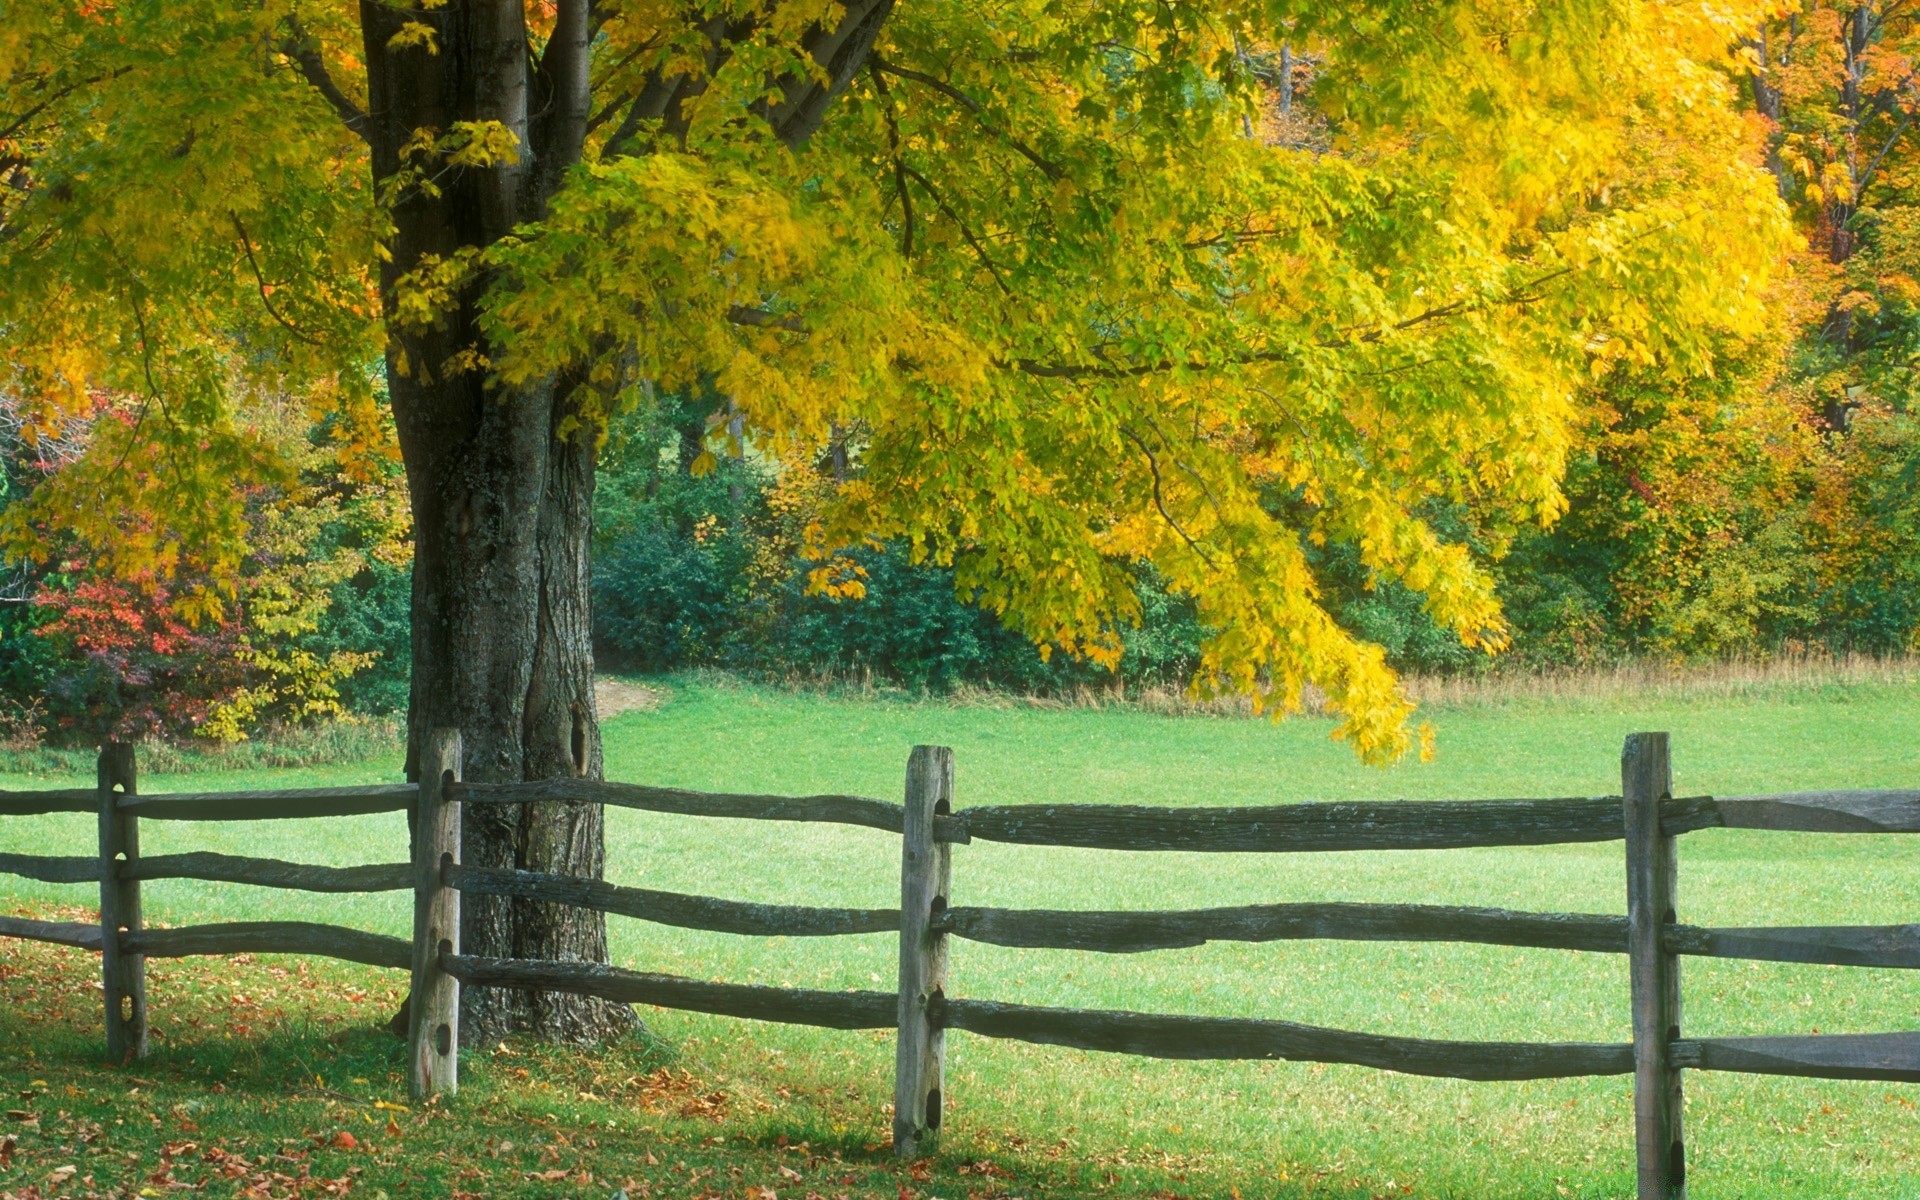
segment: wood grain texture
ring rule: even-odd
[[[933,836],[936,819],[952,811],[954,760],[950,748],[922,745],[911,751],[905,780],[905,824],[902,836],[901,899],[898,965],[896,1070],[893,1132],[896,1157],[911,1157],[930,1149],[941,1128],[944,1084],[945,1035],[933,1011],[944,997],[948,965],[948,935],[934,926],[948,906],[951,870],[951,847]]]
[[[405,863],[339,867],[298,864],[279,860],[205,852],[147,857],[132,865],[126,876],[140,880],[191,879],[328,893],[368,893],[409,889],[413,882],[413,866]]]
[[[630,971],[601,964],[578,962],[553,962],[443,955],[442,968],[466,985],[570,992],[615,1001],[775,1022],[844,1029],[893,1028],[896,1020],[897,997],[891,993],[805,989],[700,981],[678,976]]]
[[[334,817],[407,810],[416,802],[417,788],[412,783],[328,788],[168,794],[127,798],[122,804],[122,810],[144,818],[163,820],[212,820],[216,821]]]
[[[101,926],[93,923],[45,921],[34,919],[0,916],[0,936],[53,943],[87,949],[98,952],[103,944]]]
[[[1623,812],[1626,842],[1630,1000],[1634,1035],[1636,1156],[1638,1200],[1683,1200],[1686,1190],[1680,1069],[1673,1063],[1671,1046],[1680,1035],[1681,1010],[1678,959],[1666,943],[1667,930],[1676,923],[1677,862],[1674,836],[1663,829],[1664,801],[1672,791],[1668,734],[1638,732],[1627,737],[1622,754]]]
[[[1794,831],[1848,833],[1920,832],[1920,790],[1858,790],[1770,794],[1719,798],[1715,804],[1723,827]]]
[[[433,728],[420,745],[418,803],[414,818],[412,879],[414,890],[414,911],[409,961],[412,977],[408,1009],[408,1073],[410,1094],[416,1099],[457,1091],[461,996],[460,984],[442,968],[442,958],[459,954],[461,946],[461,897],[445,877],[449,868],[460,862],[462,850],[461,806],[449,798],[450,787],[460,779],[463,767],[462,737],[457,729]]]
[[[456,864],[445,873],[448,884],[461,892],[518,897],[572,905],[678,927],[745,935],[810,937],[897,931],[900,927],[899,909],[857,909],[765,904],[614,885],[603,881],[545,873],[472,867]]]
[[[103,745],[97,761],[98,858],[95,873],[99,886],[104,1017],[109,1062],[123,1063],[145,1056],[149,1047],[144,956],[128,944],[129,935],[138,935],[143,924],[140,884],[123,872],[139,858],[140,843],[137,817],[125,809],[137,796],[137,771],[133,747],[122,742]]]
[[[1683,955],[1783,962],[1912,969],[1920,968],[1920,924],[1883,926],[1706,928],[1676,925],[1666,932],[1668,948]]]
[[[1628,1074],[1633,1068],[1631,1047],[1627,1044],[1460,1042],[1366,1034],[1280,1021],[1038,1007],[988,1001],[947,999],[940,1015],[947,1027],[998,1038],[1171,1059],[1263,1059],[1352,1064],[1411,1074],[1474,1080],[1514,1080]]]
[[[31,791],[12,791],[0,790],[0,816],[20,816],[53,813],[96,813],[98,806],[97,792],[93,789],[78,788]]]
[[[1452,848],[1592,842],[1621,839],[1623,830],[1619,799],[1605,797],[1535,800],[1339,802],[1260,807],[1165,808],[1118,804],[971,807],[957,815],[970,837],[985,841],[1122,850],[1209,852],[1282,852]],[[1677,802],[1676,818],[1712,802],[1702,800]]]
[[[1593,914],[1531,913],[1490,908],[1329,902],[1241,906],[1158,912],[1035,910],[952,907],[936,921],[936,927],[968,940],[1006,946],[1126,953],[1195,946],[1214,940],[1256,942],[1311,939],[1378,941],[1462,942],[1617,953],[1626,952],[1626,918]]]
[[[0,874],[11,874],[44,882],[61,883],[98,883],[100,878],[100,860],[96,857],[64,856],[46,856],[0,853]]]
[[[903,806],[871,798],[843,795],[790,796],[714,793],[576,778],[561,778],[529,782],[461,785],[456,791],[461,802],[482,804],[551,802],[607,805],[683,815],[781,821],[839,823],[899,833],[905,828]],[[962,825],[948,818],[938,823],[937,840],[964,843],[968,838]]]
[[[221,923],[162,930],[149,929],[122,939],[129,949],[154,958],[248,954],[292,954],[328,957],[379,967],[406,969],[413,959],[409,942],[399,938],[335,926],[293,921]]]
[[[1833,1079],[1920,1082],[1920,1031],[1872,1034],[1738,1037],[1679,1040],[1673,1047],[1677,1066],[1706,1070]]]

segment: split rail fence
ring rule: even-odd
[[[1920,833],[1920,790],[1820,792],[1716,798],[1673,796],[1667,734],[1634,734],[1625,742],[1621,796],[1571,799],[1297,804],[1270,807],[1164,808],[1099,804],[953,808],[953,757],[947,748],[916,747],[908,764],[904,805],[852,796],[729,795],[587,780],[462,784],[458,734],[436,732],[425,749],[420,785],[140,796],[129,747],[104,749],[96,789],[0,793],[0,815],[95,811],[100,823],[96,856],[52,857],[0,852],[0,870],[43,881],[99,884],[99,925],[0,917],[0,935],[75,945],[102,954],[108,1052],[118,1062],[143,1055],[147,1042],[145,958],[253,952],[321,955],[412,972],[408,1080],[415,1095],[456,1090],[460,988],[472,986],[551,990],[705,1013],[844,1029],[897,1029],[894,1141],[898,1154],[916,1154],[940,1128],[946,1031],[1170,1059],[1276,1059],[1338,1063],[1473,1081],[1633,1074],[1640,1198],[1685,1196],[1681,1084],[1684,1069],[1920,1083],[1920,1032],[1694,1038],[1681,1035],[1681,955],[1892,968],[1920,968],[1920,925],[1702,929],[1676,920],[1677,836],[1714,827],[1841,833]],[[1630,960],[1631,1043],[1451,1041],[1360,1033],[1281,1021],[1043,1007],[948,995],[949,941],[955,937],[1005,946],[1128,953],[1230,940],[1316,939],[1459,942],[1625,954]],[[1517,846],[1609,841],[1625,841],[1626,915],[1543,913],[1420,904],[1298,903],[1159,912],[1017,910],[949,905],[952,846],[981,841],[1135,851],[1292,852]],[[849,824],[902,836],[900,908],[864,909],[757,904],[462,863],[459,844],[464,804],[595,803],[698,816]],[[559,903],[676,926],[754,936],[817,936],[898,931],[896,992],[818,990],[711,982],[587,963],[480,958],[460,951],[460,896],[473,893]],[[209,853],[141,855],[140,821],[335,817],[403,810],[414,819],[414,862],[338,868]],[[253,922],[151,930],[141,922],[141,882],[179,877],[325,892],[414,891],[412,939],[302,922]]]

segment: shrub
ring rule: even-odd
[[[339,703],[348,711],[372,715],[405,712],[409,701],[411,650],[411,567],[375,560],[351,578],[332,588],[329,605],[313,631],[300,639],[301,646],[322,657],[344,652],[372,653],[372,663],[338,683]]]

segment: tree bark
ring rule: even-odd
[[[461,730],[467,782],[503,782],[603,774],[592,684],[589,553],[594,475],[594,437],[590,426],[559,437],[558,426],[579,407],[572,381],[552,378],[512,392],[488,385],[482,372],[448,367],[458,353],[489,348],[476,323],[481,279],[430,329],[403,328],[390,319],[387,379],[409,486],[414,528],[409,774],[425,731],[440,726]],[[528,134],[526,29],[519,0],[457,0],[440,8],[401,12],[373,2],[361,7],[369,81],[369,130],[376,179],[393,180],[403,170],[400,149],[417,129],[449,130],[456,121],[498,121],[518,133],[523,149],[518,162],[456,172],[433,193],[413,188],[397,202],[383,282],[389,297],[400,277],[427,257],[491,245],[521,222],[539,217],[572,149],[538,146]],[[464,859],[475,865],[600,878],[604,863],[603,819],[596,805],[469,806],[463,828]],[[607,955],[604,915],[540,902],[475,895],[463,908],[462,948],[479,956],[604,962]],[[473,988],[464,997],[461,1030],[466,1045],[492,1044],[513,1031],[564,1041],[595,1040],[634,1024],[630,1008],[563,994]],[[435,46],[392,46],[391,38],[407,19],[433,27]]]

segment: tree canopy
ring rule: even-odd
[[[607,412],[676,389],[714,387],[743,414],[739,433],[772,453],[811,456],[838,442],[854,464],[807,535],[833,588],[835,547],[893,538],[954,569],[959,587],[1040,643],[1102,660],[1136,606],[1132,565],[1146,560],[1209,628],[1198,686],[1242,690],[1285,711],[1310,683],[1326,691],[1358,753],[1380,760],[1407,748],[1409,707],[1379,651],[1327,612],[1308,546],[1349,544],[1371,575],[1418,591],[1437,623],[1492,651],[1506,636],[1487,565],[1521,526],[1554,519],[1579,396],[1617,376],[1675,383],[1712,374],[1729,344],[1759,338],[1790,231],[1761,139],[1733,105],[1764,6],[1612,0],[1284,3],[1018,0],[984,9],[947,0],[659,3],[267,1],[247,6],[96,0],[13,12],[0,35],[0,384],[49,437],[107,389],[137,398],[137,414],[8,518],[16,549],[57,519],[132,573],[187,567],[215,581],[236,569],[243,524],[232,480],[283,470],[243,420],[247,393],[268,386],[306,398],[351,456],[387,453],[380,406],[391,388],[466,377],[508,406],[559,380],[572,396],[553,432],[590,446]],[[432,91],[447,77],[483,103],[383,144],[399,90]],[[476,196],[476,226],[395,251],[406,215],[462,187]],[[507,233],[481,235],[491,197],[516,197]],[[112,518],[134,507],[167,515],[133,536]]]

